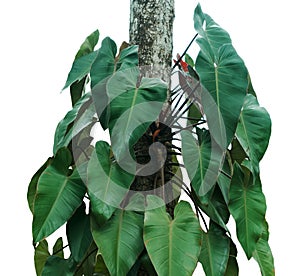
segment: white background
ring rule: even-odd
[[[53,135],[58,122],[71,107],[68,90],[60,94],[75,55],[84,38],[96,29],[100,30],[101,39],[109,35],[119,44],[124,40],[128,40],[129,0],[42,1],[28,0],[1,1],[0,16],[0,26],[1,38],[0,47],[1,93],[0,122],[1,139],[0,162],[2,195],[1,204],[1,258],[0,275],[35,275],[33,263],[33,249],[31,243],[31,214],[27,206],[26,196],[28,183],[35,172],[52,152]],[[299,32],[300,22],[297,1],[255,0],[250,1],[236,0],[201,0],[203,10],[230,33],[235,47],[249,69],[256,92],[261,105],[267,108],[273,121],[272,135],[269,148],[261,164],[263,189],[267,199],[267,217],[270,227],[270,243],[275,259],[277,275],[297,275],[299,271],[299,184],[299,149],[298,145],[299,133],[299,81],[300,77],[299,62]],[[192,38],[195,32],[193,28],[193,11],[198,1],[192,0],[176,0],[176,15],[174,31],[174,53],[181,53]],[[239,247],[240,276],[260,275],[258,267],[254,261],[247,262],[241,249]],[[194,275],[204,275],[200,268]],[[191,56],[196,57],[196,51],[191,51]]]

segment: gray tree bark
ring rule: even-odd
[[[168,73],[170,69],[172,60],[173,40],[174,3],[174,0],[130,0],[130,27],[129,31],[130,37],[130,43],[133,44],[139,45],[139,60],[140,66],[150,66],[160,68],[154,77],[159,77],[168,82]]]

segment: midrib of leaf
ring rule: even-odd
[[[218,111],[218,116],[219,126],[222,133],[223,131],[222,122],[221,118],[220,101],[220,97],[219,92],[220,94],[219,87],[219,81],[218,76],[219,74],[218,69],[219,67],[217,63],[215,63],[213,64],[215,71],[216,88],[217,105]],[[223,136],[223,132],[221,135]]]
[[[212,276],[213,274],[214,276],[214,272],[212,260],[211,247],[210,242],[209,235],[207,232],[206,239],[207,246],[209,257],[209,263]]]
[[[118,231],[117,237],[117,241],[116,246],[117,244],[116,253],[117,253],[116,256],[117,256],[116,261],[117,262],[116,267],[117,271],[117,275],[119,275],[120,263],[119,264],[120,257],[120,253],[121,235],[123,222],[124,214],[124,210],[121,210],[121,215],[120,215]]]
[[[135,89],[134,96],[131,103],[129,115],[128,114],[128,119],[127,121],[125,130],[127,131],[131,117],[132,117],[133,107],[135,105],[138,93],[138,88],[136,87]]]
[[[51,206],[50,211],[49,210],[48,214],[44,220],[43,224],[42,225],[41,230],[45,225],[45,223],[51,215],[58,200],[61,196],[61,195],[63,192],[63,191],[67,184],[69,179],[69,177],[65,176],[67,178],[64,181],[63,185],[62,185],[56,198],[55,199],[55,200]],[[53,176],[51,175],[53,174],[49,173],[47,174]],[[39,232],[40,234],[40,231]]]
[[[170,221],[170,223],[169,230],[170,228],[169,235],[169,253],[168,251],[169,257],[169,263],[168,261],[169,269],[169,275],[173,275],[172,272],[172,250],[173,252],[172,245],[172,240],[173,236],[172,238],[173,228],[173,221]]]
[[[247,200],[246,187],[242,187],[244,188],[243,192],[244,206],[245,222],[246,230],[245,228],[246,239],[247,249],[249,249],[249,241],[248,224],[248,219],[247,204]]]
[[[108,189],[111,177],[112,171],[111,164],[110,166],[108,178],[106,184],[106,186],[104,187],[106,187],[104,195],[104,200],[102,201],[106,202],[106,198],[108,191]]]

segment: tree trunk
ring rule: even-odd
[[[174,0],[130,0],[130,43],[139,46],[139,63],[142,75],[146,77],[152,77],[159,78],[170,84],[170,70],[172,62],[173,38],[174,2]],[[159,182],[162,185],[170,180],[170,174],[167,173],[173,169],[169,164],[172,162],[171,155],[168,155],[163,170],[153,175],[147,176],[136,176],[135,180],[131,187],[132,190],[143,191],[151,191],[156,189]],[[151,136],[154,130],[150,128],[140,139],[134,147],[137,162],[141,164],[145,164],[149,162],[150,158],[149,153],[149,147],[153,142]],[[170,136],[163,143],[166,147],[172,143],[171,134],[171,128],[164,126],[166,136]],[[174,205],[172,202],[167,204],[167,210],[173,217]],[[148,274],[143,264],[138,271],[138,275],[143,276]],[[157,127],[163,127],[157,122],[153,122],[152,126]],[[164,195],[158,194],[168,202],[164,191]],[[169,100],[163,109],[168,110]],[[172,191],[165,191],[171,193],[172,198]]]
[[[139,60],[140,66],[149,66],[158,67],[164,70],[163,74],[160,70],[155,77],[161,78],[167,82],[169,75],[165,74],[170,70],[172,60],[173,40],[173,31],[174,9],[174,0],[130,0],[130,28],[129,32],[130,36],[130,43],[133,44],[139,45]]]

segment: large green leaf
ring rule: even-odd
[[[262,158],[266,150],[268,145],[271,132],[271,122],[270,117],[268,113],[265,108],[259,106],[257,99],[252,95],[248,94],[245,99],[239,122],[237,127],[236,134],[237,138],[241,145],[243,149],[249,158],[253,168],[254,172],[259,172],[259,162]]]
[[[65,148],[58,151],[51,164],[42,174],[39,179],[37,187],[37,192],[35,200],[34,209],[33,225],[32,226],[34,242],[37,242],[48,236],[61,226],[71,217],[73,213],[80,205],[86,190],[85,184],[83,183],[77,170],[70,171],[69,167],[71,163],[72,159],[70,152]]]
[[[145,214],[144,229],[144,239],[146,248],[157,273],[162,276],[183,275],[192,275],[193,272],[197,264],[198,258],[200,252],[201,232],[200,226],[198,221],[188,202],[181,201],[176,206],[174,212],[174,220],[169,216],[161,199],[154,196],[147,196],[148,205],[152,208],[156,206],[164,206],[162,207],[147,210]]]
[[[88,192],[91,202],[91,207],[94,215],[96,214],[101,223],[109,219],[117,207],[119,207],[131,184],[134,179],[134,176],[121,169],[119,165],[111,158],[111,150],[109,144],[103,141],[97,142],[88,165]]]
[[[86,205],[83,202],[82,205],[78,208],[74,214],[68,222],[66,227],[66,231],[68,239],[70,251],[73,258],[76,262],[80,262],[83,258],[87,252],[93,240],[90,227],[90,218],[85,212]]]
[[[271,276],[275,275],[274,261],[270,246],[269,245],[267,240],[263,238],[260,238],[257,243],[256,246],[255,250],[253,254],[254,259],[258,262],[261,272],[262,276]]]
[[[51,157],[47,159],[47,160],[41,167],[33,176],[28,187],[27,198],[28,204],[31,211],[33,214],[34,206],[34,202],[36,195],[37,185],[40,177],[44,171],[51,163],[53,159],[52,157]]]
[[[92,34],[88,36],[81,46],[75,57],[75,60],[83,56],[91,53],[98,42],[99,38],[99,31],[97,30],[92,33]],[[70,89],[72,103],[73,107],[76,103],[81,97],[84,92],[87,76],[84,77],[84,78],[79,81],[72,83]]]
[[[111,218],[101,227],[97,227],[97,224],[91,224],[94,226],[92,230],[93,236],[96,243],[107,267],[111,275],[122,276],[127,274],[136,261],[138,257],[144,248],[142,235],[143,223],[143,215],[138,213],[121,209],[117,209]]]
[[[231,39],[228,33],[223,29],[208,15],[204,13],[203,12],[201,8],[200,4],[198,4],[195,10],[194,15],[194,27],[195,29],[203,40],[207,41],[211,49],[217,57],[219,49],[222,45],[226,44],[230,44],[231,43]]]
[[[110,101],[110,112],[109,127],[111,138],[112,148],[116,159],[120,164],[122,160],[122,166],[127,166],[128,171],[132,172],[135,171],[136,165],[130,157],[130,151],[133,146],[144,133],[153,121],[155,121],[160,113],[167,96],[167,84],[158,79],[142,78],[139,84],[138,80],[140,73],[138,68],[130,68],[125,70],[120,70],[110,78],[107,84],[107,91]]]
[[[223,276],[226,270],[227,264],[229,259],[230,247],[230,238],[226,234],[224,230],[217,225],[211,222],[208,232],[203,234],[202,246],[200,254],[199,259],[207,276]]]
[[[36,273],[37,276],[41,276],[42,271],[46,263],[47,259],[50,255],[48,248],[48,244],[46,239],[44,240],[42,240],[35,249],[34,257],[34,261]]]
[[[123,49],[121,47],[119,55],[116,58],[117,47],[114,41],[110,38],[106,37],[102,42],[101,48],[99,49],[98,54],[91,69],[91,86],[92,88],[97,84],[108,77],[112,75],[122,66],[127,66],[125,67],[132,66],[138,66],[138,49],[136,45]]]
[[[256,180],[253,184],[252,176],[249,170],[236,163],[234,165],[234,171],[231,182],[230,192],[229,209],[236,223],[237,237],[243,248],[248,259],[252,258],[252,254],[256,247],[256,243],[261,236],[265,226],[265,217],[266,207],[265,198],[262,192],[261,185],[259,177],[256,177]]]
[[[197,41],[201,49],[197,58],[195,67],[204,88],[196,92],[200,98],[211,134],[222,149],[227,147],[231,141],[234,135],[248,85],[248,73],[243,61],[238,55],[232,45],[228,34],[222,29],[208,16],[202,13],[200,6],[195,9],[195,27],[201,37]]]
[[[81,131],[91,123],[95,114],[94,107],[93,109],[91,94],[87,92],[75,105],[66,115],[59,123],[56,129],[54,140],[53,150],[54,154],[62,147],[67,147],[71,141],[73,137]]]
[[[196,140],[193,135],[190,131],[181,131],[182,143],[182,150],[183,160],[186,165],[186,168],[193,187],[197,194],[201,199],[202,203],[207,203],[207,195],[216,183],[219,173],[221,167],[223,162],[224,157],[224,153],[216,143],[211,139],[209,131],[205,129],[196,128],[197,136],[198,139]]]

